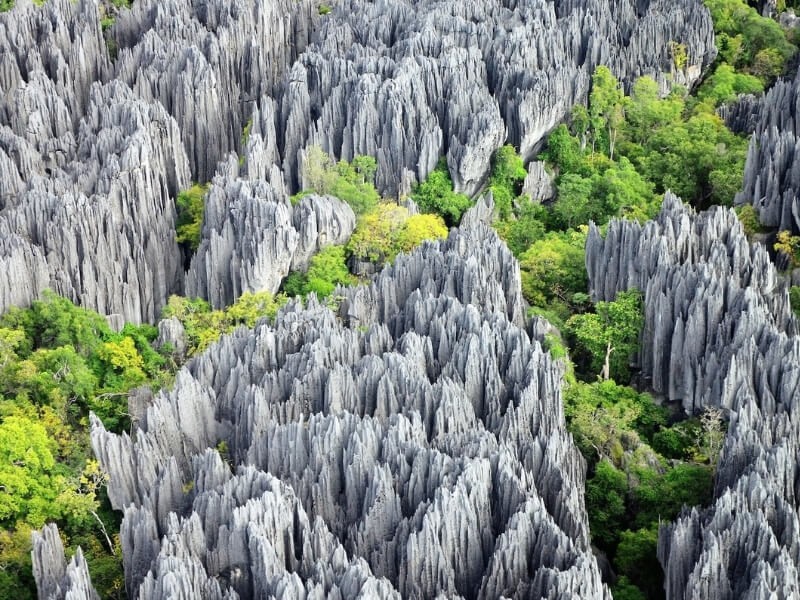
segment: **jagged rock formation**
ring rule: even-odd
[[[668,193],[660,217],[646,224],[612,221],[604,241],[593,227],[587,242],[587,264],[594,298],[609,299],[619,290],[635,287],[643,290],[646,319],[638,363],[656,391],[681,402],[688,412],[707,406],[721,406],[731,418],[715,481],[715,501],[709,509],[688,509],[674,524],[662,528],[658,555],[666,573],[666,598],[683,600],[788,599],[800,595],[800,551],[797,541],[799,503],[795,488],[800,457],[798,399],[800,395],[800,341],[795,320],[790,311],[785,284],[779,280],[762,246],[750,247],[732,210],[718,209],[696,215]]]
[[[0,295],[0,312],[12,304],[28,304],[45,286],[103,314],[119,314],[128,322],[155,321],[169,294],[181,291],[180,262],[174,231],[175,210],[172,198],[190,179],[177,125],[160,105],[144,103],[119,81],[104,85],[94,84],[88,93],[86,113],[75,134],[68,130],[60,139],[59,162],[40,163],[41,171],[14,165],[15,147],[42,148],[39,141],[22,137],[32,128],[23,120],[11,119],[12,129],[6,128],[0,146],[0,167],[8,167],[11,181],[15,172],[24,175],[24,188],[9,197],[0,216],[0,229],[8,236],[0,262],[8,265],[4,275],[20,273],[20,284]]]
[[[280,172],[273,164],[271,171],[272,184],[262,180],[247,180],[236,177],[240,167],[235,157],[222,164],[206,197],[201,246],[193,257],[186,279],[186,294],[206,298],[215,309],[231,305],[242,293],[266,290],[275,294],[290,270],[305,270],[311,257],[325,246],[346,243],[355,228],[356,220],[353,211],[347,204],[333,197],[305,196],[293,207],[286,194]],[[242,170],[252,170],[255,162],[251,161]],[[261,142],[252,142],[251,147]]]
[[[12,305],[26,305],[48,287],[82,305],[126,322],[156,321],[169,294],[183,292],[181,258],[175,241],[173,197],[193,179],[210,177],[219,159],[238,147],[243,118],[255,104],[248,100],[246,113],[240,102],[272,91],[283,69],[305,46],[315,15],[310,2],[219,2],[190,10],[190,3],[137,2],[133,11],[121,11],[114,35],[123,47],[116,65],[111,64],[101,30],[96,0],[54,0],[39,9],[28,0],[21,0],[12,11],[0,15],[0,53],[7,57],[0,72],[0,114],[5,125],[0,129],[0,268],[0,313]],[[271,100],[265,98],[253,116],[256,136],[249,147],[248,174],[258,177],[278,158],[270,156],[268,144],[275,145]]]
[[[522,188],[522,192],[530,197],[535,202],[540,202],[550,200],[554,197],[556,192],[552,176],[547,172],[544,161],[532,161],[528,166],[527,173]]]
[[[743,190],[736,196],[735,205],[752,204],[758,213],[761,223],[768,228],[800,232],[800,203],[797,198],[797,191],[800,187],[800,122],[798,118],[798,103],[800,99],[800,70],[794,80],[778,80],[756,107],[758,111],[758,120],[751,140],[746,161]]]
[[[733,210],[719,208],[697,215],[672,194],[667,193],[660,215],[643,226],[636,222],[616,220],[610,223],[604,240],[595,226],[591,226],[586,246],[590,291],[594,300],[613,300],[618,291],[636,288],[644,293],[645,321],[636,362],[647,382],[655,392],[682,403],[685,410],[691,413],[709,404],[730,409],[736,405],[740,386],[726,383],[728,377],[746,377],[739,371],[747,353],[767,352],[765,328],[794,333],[796,325],[790,306],[786,284],[777,274],[763,246],[750,246]]]
[[[474,195],[484,184],[492,152],[508,138],[529,158],[542,138],[587,91],[590,71],[601,62],[628,80],[644,72],[662,76],[673,68],[669,41],[686,45],[689,68],[675,78],[693,80],[714,55],[710,18],[699,0],[608,3],[603,0],[552,3],[539,0],[521,5],[498,2],[392,3],[347,0],[322,18],[314,0],[215,0],[200,3],[183,0],[141,0],[119,13],[109,35],[117,49],[112,62],[100,24],[97,0],[52,0],[42,7],[20,0],[12,11],[0,15],[0,54],[7,58],[0,69],[0,221],[2,274],[20,285],[0,287],[0,312],[15,304],[27,304],[48,287],[119,322],[155,321],[168,295],[185,290],[180,256],[174,238],[174,196],[192,181],[208,182],[233,151],[247,157],[241,177],[251,182],[267,180],[275,188],[275,165],[284,169],[289,190],[297,188],[301,156],[306,145],[317,142],[339,159],[368,153],[378,158],[378,188],[391,194],[406,192],[445,156],[458,189]],[[235,298],[237,290],[274,281],[253,265],[215,287],[220,264],[201,258],[187,285],[217,303]],[[309,248],[318,247],[311,228],[300,232],[307,244],[292,263],[302,267]],[[230,250],[230,239],[217,249],[218,256],[238,255],[243,262],[266,258]],[[257,237],[235,241],[240,247],[263,245]],[[246,123],[254,134],[242,141]]]
[[[180,125],[194,179],[198,181],[210,181],[215,173],[218,161],[225,159],[230,152],[241,150],[240,135],[256,103],[264,96],[273,96],[286,69],[305,48],[319,15],[316,2],[309,0],[215,0],[199,3],[188,0],[140,0],[120,15],[111,33],[121,49],[115,67],[115,76],[127,83],[145,99],[161,102]]]
[[[742,94],[733,101],[725,104],[717,109],[717,114],[724,120],[727,127],[735,133],[751,135],[757,129],[761,113],[764,97],[751,94]]]
[[[464,0],[430,3],[392,3],[349,0],[335,4],[332,13],[323,18],[318,35],[293,67],[280,98],[279,136],[284,169],[290,189],[299,189],[298,155],[307,144],[318,144],[334,156],[349,160],[359,153],[378,157],[378,189],[392,196],[406,189],[410,177],[421,180],[433,169],[440,155],[445,155],[456,189],[474,195],[488,174],[491,153],[508,138],[528,161],[546,133],[565,118],[574,103],[585,99],[594,66],[605,64],[626,81],[647,73],[665,83],[668,77],[691,85],[716,55],[709,12],[696,0],[642,2],[594,0],[511,2]],[[685,46],[688,58],[687,68],[675,73],[670,41]]]
[[[34,577],[36,581],[39,600],[101,600],[99,596],[92,586],[87,564],[80,547],[67,565],[65,560],[64,549],[57,527],[53,524],[46,524],[42,531],[33,533],[33,547],[32,552]]]
[[[337,291],[343,297],[338,317],[311,298],[305,308],[295,301],[280,311],[274,326],[263,323],[251,331],[241,329],[224,338],[179,373],[174,390],[158,394],[142,418],[135,438],[110,434],[95,419],[92,436],[94,451],[110,474],[109,495],[114,506],[126,510],[121,532],[129,598],[164,598],[174,593],[206,598],[281,597],[461,598],[609,598],[591,552],[582,492],[585,465],[565,429],[560,390],[563,367],[543,351],[536,337],[546,332],[546,323],[535,319],[528,334],[523,328],[518,265],[489,227],[477,224],[397,259],[368,286]],[[225,459],[212,449],[223,442]]]

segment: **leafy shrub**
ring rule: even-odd
[[[308,270],[305,274],[297,273],[291,273],[284,282],[283,289],[284,293],[291,295],[305,296],[309,293],[314,292],[321,299],[330,295],[337,285],[350,285],[356,280],[350,273],[346,264],[344,246],[330,246],[325,248],[311,258]]]
[[[374,186],[374,178],[377,168],[375,158],[367,156],[356,156],[350,164],[345,161],[334,162],[319,146],[312,146],[306,149],[306,158],[303,164],[303,178],[309,189],[301,191],[292,198],[293,202],[310,193],[326,194],[334,196],[349,204],[357,216],[373,211],[381,198]]]
[[[489,181],[489,185],[500,219],[506,219],[511,215],[513,200],[520,194],[524,180],[527,174],[522,160],[512,145],[506,145],[496,151],[492,160],[492,169]]]
[[[437,214],[442,217],[448,226],[457,226],[464,212],[472,206],[472,201],[466,196],[453,191],[453,186],[445,160],[441,159],[436,168],[429,175],[425,181],[417,185],[412,193],[412,197],[423,212]]]
[[[361,217],[356,228],[346,246],[346,254],[363,261],[368,261],[380,266],[388,262],[392,262],[398,253],[410,251],[424,241],[446,237],[448,231],[441,217],[431,214],[421,214],[409,216],[408,210],[394,203],[385,202],[380,204],[373,210]]]
[[[176,200],[177,217],[176,222],[176,241],[194,253],[199,246],[205,207],[204,199],[208,189],[208,185],[195,184],[187,190],[180,192]]]

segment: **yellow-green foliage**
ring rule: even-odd
[[[754,207],[750,204],[746,204],[736,209],[737,216],[742,224],[745,234],[749,237],[754,235],[763,231],[760,221],[758,213]]]
[[[245,292],[234,304],[224,310],[212,310],[207,302],[201,299],[193,299],[177,296],[170,297],[162,313],[165,318],[176,317],[184,327],[188,340],[188,355],[191,356],[204,350],[222,335],[230,332],[241,324],[251,327],[261,318],[274,318],[279,308],[286,301],[286,297],[281,295],[275,296],[267,292]]]
[[[337,285],[350,285],[356,282],[355,278],[351,275],[346,264],[344,246],[330,246],[325,248],[311,258],[307,273],[294,272],[287,277],[283,287],[285,293],[291,296],[304,296],[309,293],[313,292],[321,299],[330,296]]]
[[[432,214],[421,214],[410,216],[407,209],[391,202],[380,203],[375,209],[360,218],[357,227],[346,246],[347,253],[360,260],[372,262],[378,265],[393,261],[398,253],[410,251],[425,240],[433,240],[446,237],[448,230],[440,216]]]
[[[306,156],[303,165],[303,177],[308,187],[292,197],[292,203],[311,193],[332,195],[349,204],[357,216],[364,214],[375,208],[381,198],[373,185],[377,167],[375,159],[369,156],[356,156],[351,163],[344,161],[335,162],[318,146],[312,146],[306,149]]]
[[[774,250],[784,255],[788,258],[791,268],[795,268],[800,267],[800,236],[794,236],[788,231],[778,231],[774,245]]]
[[[472,206],[472,201],[465,194],[455,193],[445,158],[441,158],[435,170],[428,175],[427,179],[415,187],[411,196],[423,212],[437,214],[444,218],[446,223],[451,226],[458,225],[464,212]]]
[[[208,189],[208,185],[195,184],[187,190],[180,192],[176,200],[177,217],[176,222],[176,238],[178,243],[187,246],[193,253],[199,246],[205,206],[204,199]]]

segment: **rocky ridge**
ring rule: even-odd
[[[474,195],[485,182],[492,152],[507,140],[516,144],[529,159],[547,131],[563,119],[574,103],[585,98],[592,68],[605,62],[626,81],[645,73],[691,83],[715,56],[710,18],[699,0],[608,3],[604,0],[516,3],[489,2],[393,3],[348,0],[323,17],[312,0],[215,0],[200,3],[183,0],[138,0],[130,10],[119,10],[107,36],[116,49],[111,60],[101,25],[97,0],[53,0],[38,8],[29,0],[20,0],[12,11],[0,14],[0,53],[11,58],[1,67],[0,134],[0,266],[16,286],[0,285],[0,310],[29,303],[48,287],[119,322],[154,322],[169,295],[190,288],[216,304],[232,301],[240,290],[266,282],[271,290],[281,268],[268,275],[255,264],[271,255],[262,249],[247,257],[230,246],[264,245],[265,238],[241,239],[212,243],[211,227],[206,229],[209,246],[186,281],[175,242],[173,197],[192,181],[211,182],[233,152],[249,158],[240,178],[276,186],[273,164],[281,168],[290,193],[299,186],[305,147],[316,142],[338,159],[366,153],[378,159],[377,185],[382,192],[397,196],[425,177],[444,154],[458,189]],[[220,259],[237,255],[247,265],[240,274],[219,282]],[[684,45],[689,66],[675,73],[670,41]],[[320,245],[309,240],[292,264],[302,266],[309,248]],[[241,134],[247,124],[260,133],[245,142]]]
[[[800,108],[800,70],[794,79],[785,79],[777,81],[758,103],[747,101],[737,110],[740,114],[736,120],[740,123],[749,119],[756,122],[747,156],[743,189],[736,197],[735,205],[752,204],[758,213],[761,222],[766,228],[800,232],[800,204],[797,199],[797,191],[800,187]]]
[[[134,437],[111,435],[95,419],[91,443],[110,477],[109,496],[113,505],[126,511],[121,532],[128,595],[132,598],[165,598],[177,594],[207,598],[273,597],[318,597],[609,598],[590,548],[582,490],[585,465],[566,430],[561,402],[562,364],[551,359],[537,340],[547,326],[536,319],[524,329],[518,265],[490,228],[478,223],[396,259],[370,286],[342,289],[338,316],[311,298],[305,307],[294,301],[280,312],[275,322],[228,335],[180,371],[173,391],[159,393],[144,414]]]
[[[633,288],[643,289],[646,320],[637,363],[656,391],[672,400],[680,400],[688,413],[710,406],[723,408],[730,421],[715,480],[714,502],[707,508],[689,508],[672,524],[661,528],[658,553],[666,575],[665,583],[667,599],[709,599],[713,600],[793,598],[800,594],[798,532],[798,497],[795,490],[800,454],[797,399],[800,395],[800,340],[788,301],[786,283],[776,273],[763,246],[750,246],[733,211],[720,208],[696,215],[668,193],[659,218],[644,225],[617,220],[610,224],[605,240],[594,227],[587,242],[587,265],[594,297],[611,300],[618,290]]]

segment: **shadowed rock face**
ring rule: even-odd
[[[227,336],[179,373],[174,390],[159,394],[141,420],[135,439],[106,432],[98,421],[93,423],[92,446],[110,476],[109,495],[114,506],[126,512],[121,532],[128,593],[131,598],[164,598],[179,591],[190,597],[331,597],[598,598],[609,597],[590,549],[583,498],[584,464],[565,429],[561,398],[562,364],[554,362],[535,339],[545,324],[535,321],[530,334],[523,329],[518,265],[490,228],[478,224],[400,258],[368,287],[338,290],[342,298],[338,316],[311,299],[305,308],[294,302],[282,310],[273,326],[265,324]],[[211,449],[224,442],[224,456]]]
[[[587,263],[593,294],[598,299],[611,299],[616,291],[633,287],[643,290],[646,318],[638,360],[644,374],[651,378],[654,390],[682,403],[687,412],[714,405],[726,409],[730,422],[716,477],[714,502],[708,509],[690,508],[676,522],[661,529],[658,554],[666,574],[667,599],[795,599],[800,594],[797,491],[800,432],[798,406],[800,395],[800,341],[784,283],[780,283],[763,247],[750,247],[732,210],[718,209],[696,215],[669,194],[657,219],[644,225],[614,220],[604,241],[594,227],[587,242]]]
[[[739,205],[748,203],[754,206],[763,225],[770,228],[800,232],[800,203],[797,198],[797,191],[800,187],[800,126],[798,108],[800,100],[800,70],[794,80],[788,79],[778,81],[758,103],[747,101],[733,114],[739,124],[755,119],[755,125],[746,162],[743,190],[736,196],[735,203]]]
[[[32,555],[34,567],[34,574],[37,584],[39,599],[48,600],[52,598],[72,600],[84,599],[89,600],[101,600],[99,596],[92,586],[86,561],[80,548],[78,548],[68,565],[65,559],[63,544],[55,524],[46,524],[42,531],[33,533],[33,541]]]

